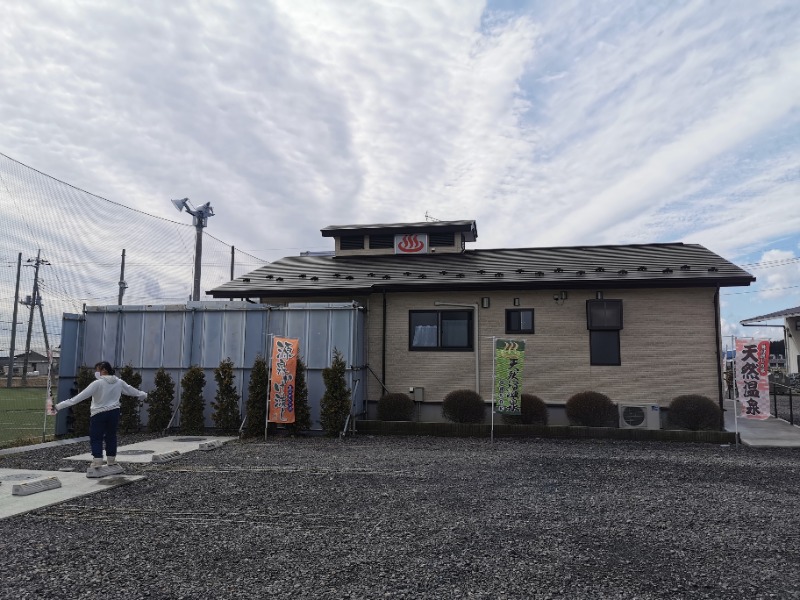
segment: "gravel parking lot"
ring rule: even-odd
[[[697,444],[640,443],[584,440],[498,440],[361,437],[341,441],[318,437],[230,443],[215,452],[194,452],[166,465],[128,465],[128,473],[148,476],[139,482],[0,521],[0,546],[3,558],[0,597],[5,598],[227,598],[727,598],[800,598],[800,510],[798,491],[800,451]],[[89,450],[87,443],[0,457],[0,468],[49,469],[75,465],[61,458]],[[122,443],[140,441],[147,436],[124,436]]]

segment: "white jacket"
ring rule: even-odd
[[[120,408],[120,396],[123,395],[147,398],[147,393],[136,389],[114,375],[105,375],[90,384],[82,391],[75,396],[55,405],[56,411],[66,408],[90,397],[93,397],[89,413],[93,416],[99,413]]]

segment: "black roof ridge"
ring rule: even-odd
[[[495,248],[472,248],[464,250],[464,253],[483,251],[500,251],[523,250],[558,250],[573,249],[588,250],[597,249],[620,248],[651,247],[681,246],[688,247],[700,247],[708,249],[697,243],[673,242],[658,242],[656,243],[618,244],[590,245],[554,246],[535,246],[517,247]]]

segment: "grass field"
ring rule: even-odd
[[[27,439],[41,441],[44,418],[44,412],[46,388],[0,388],[0,447],[11,445]],[[55,417],[47,416],[46,434],[48,438],[54,436]]]

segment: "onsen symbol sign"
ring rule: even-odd
[[[395,236],[395,254],[427,253],[428,243],[427,234],[404,234]]]

